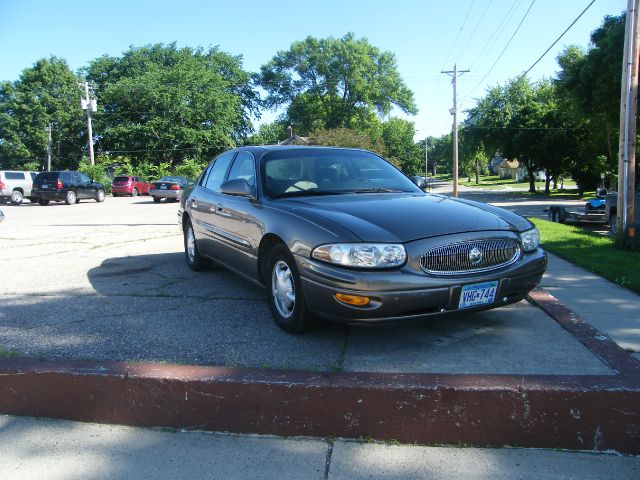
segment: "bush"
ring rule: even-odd
[[[97,159],[94,165],[91,165],[89,160],[87,157],[83,157],[79,164],[78,171],[85,173],[94,181],[101,183],[105,189],[105,193],[111,193],[111,179],[107,174],[107,170],[108,164],[104,163],[106,159],[100,158]]]

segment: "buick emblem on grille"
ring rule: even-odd
[[[483,254],[481,250],[476,247],[473,247],[469,252],[469,261],[470,261],[472,265],[477,265],[481,262],[483,258]]]

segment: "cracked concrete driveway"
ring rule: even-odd
[[[188,269],[184,261],[182,239],[177,223],[177,203],[155,204],[148,198],[108,198],[101,204],[89,201],[70,206],[58,203],[45,207],[30,204],[3,207],[6,219],[0,226],[0,261],[4,269],[0,281],[0,355],[25,355],[45,359],[82,359],[161,362],[293,369],[401,372],[552,374],[611,374],[610,370],[542,311],[526,302],[479,314],[432,320],[408,326],[356,328],[327,323],[308,335],[293,336],[280,331],[272,321],[263,291],[219,267],[199,274]]]

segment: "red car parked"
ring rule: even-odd
[[[112,194],[114,197],[122,195],[132,196],[143,195],[148,195],[149,193],[150,184],[141,180],[138,176],[116,176],[112,183]]]

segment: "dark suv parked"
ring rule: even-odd
[[[105,197],[104,185],[92,181],[90,177],[85,173],[74,171],[53,171],[51,172],[41,172],[35,177],[31,194],[31,199],[36,199],[40,205],[46,205],[51,201],[64,201],[69,205],[77,203],[82,199],[93,199],[99,202],[104,201]]]

